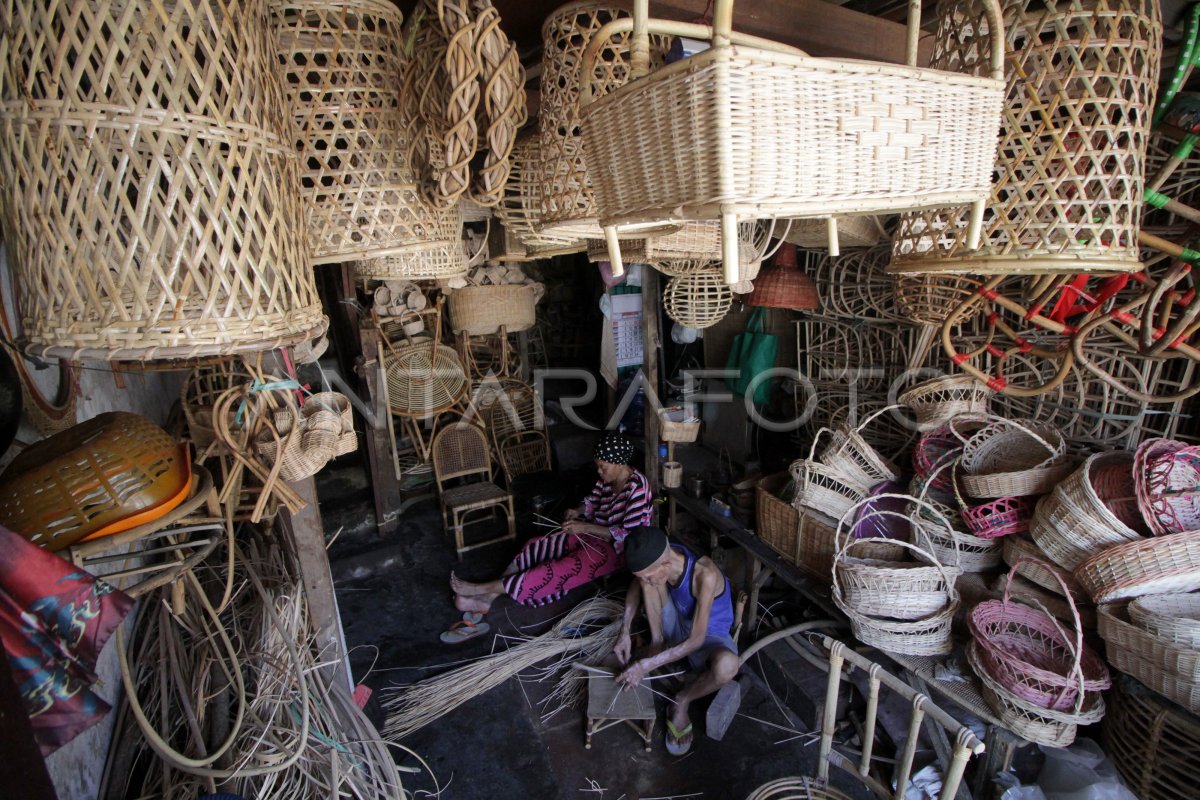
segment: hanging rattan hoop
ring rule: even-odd
[[[97,5],[86,0],[21,4],[0,9],[0,47],[7,55],[0,67],[0,176],[4,234],[20,286],[23,329],[32,353],[104,360],[141,360],[199,358],[278,348],[316,337],[327,325],[315,288],[305,239],[299,177],[286,108],[274,63],[268,0],[226,0],[169,6],[147,0]]]
[[[711,327],[724,318],[732,305],[733,294],[718,273],[700,271],[669,280],[664,295],[664,308],[668,317],[686,327],[700,329]]]

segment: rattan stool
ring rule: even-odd
[[[645,682],[627,691],[611,678],[601,675],[590,675],[588,679],[588,704],[586,715],[585,748],[590,749],[593,735],[623,722],[633,729],[643,741],[645,751],[650,753],[656,718],[653,694]]]

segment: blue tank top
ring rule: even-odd
[[[696,603],[692,588],[692,580],[696,555],[685,546],[673,543],[673,548],[681,552],[686,561],[685,568],[678,585],[669,587],[669,596],[680,618],[693,622]],[[719,594],[714,598],[706,632],[706,636],[719,637],[728,637],[734,624],[734,616],[729,583],[727,578],[722,574],[723,586]]]

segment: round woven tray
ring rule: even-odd
[[[1140,597],[1131,602],[1128,609],[1130,617],[1135,624],[1154,635],[1170,641],[1178,645],[1200,651],[1200,594],[1164,594]]]
[[[428,341],[419,340],[409,344],[396,346],[391,352],[385,352],[384,360],[390,406],[393,414],[423,419],[448,409],[461,399],[468,387],[465,373],[454,349],[444,345],[437,345],[435,350]]]
[[[1193,591],[1200,588],[1200,531],[1191,531],[1121,544],[1099,552],[1080,564],[1073,574],[1097,605],[1151,594],[1167,594]]]

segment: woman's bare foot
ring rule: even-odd
[[[498,595],[496,594],[482,594],[470,596],[456,595],[455,600],[455,607],[460,611],[467,612],[488,613],[492,604]]]
[[[456,595],[464,597],[470,597],[488,594],[495,594],[496,592],[492,585],[495,582],[483,583],[484,584],[470,582],[462,579],[452,572],[450,581],[452,589]]]

